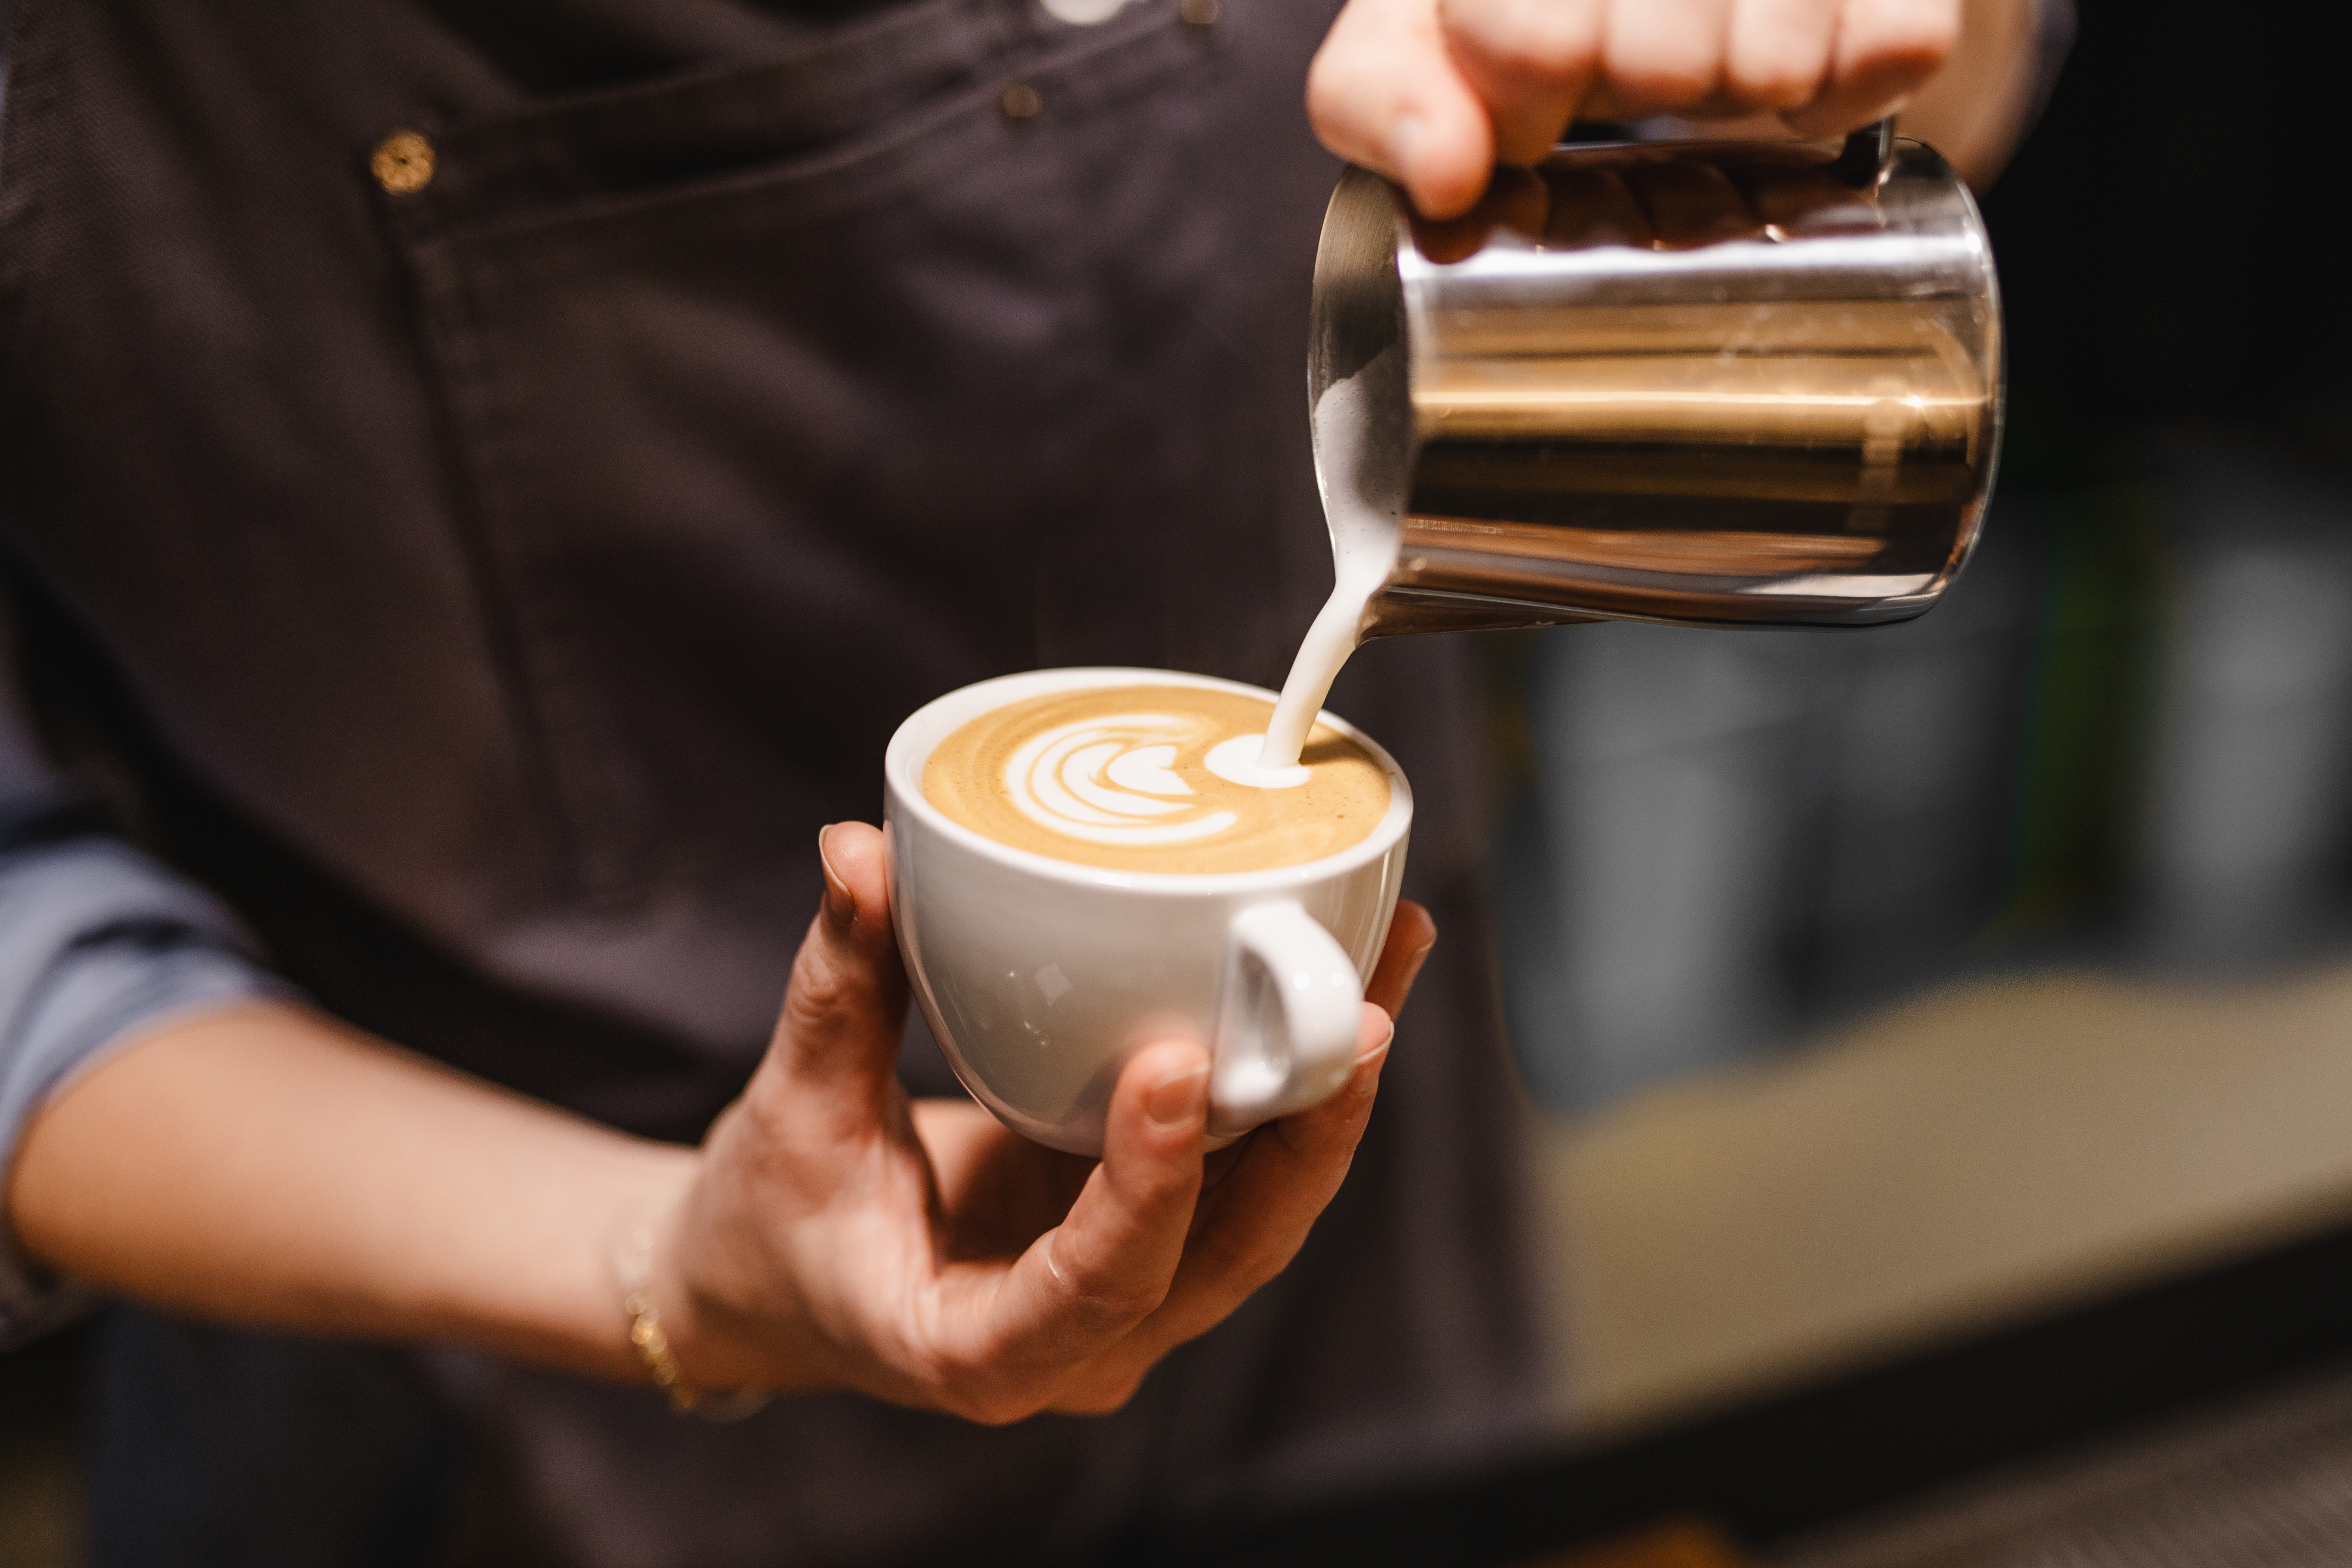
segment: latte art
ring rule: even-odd
[[[1005,768],[1004,783],[1011,800],[1026,817],[1055,831],[1095,843],[1151,845],[1192,841],[1237,826],[1240,818],[1234,810],[1206,810],[1194,789],[1173,769],[1181,741],[1192,738],[1199,727],[1171,715],[1135,714],[1060,727],[1023,746]]]
[[[1337,852],[1368,837],[1388,810],[1387,775],[1364,749],[1324,724],[1316,727],[1297,766],[1272,769],[1256,765],[1257,747],[1274,710],[1265,698],[1207,688],[1139,685],[1076,689],[1013,703],[970,721],[937,746],[924,768],[923,795],[950,819],[997,841],[1058,858],[1117,869],[1199,873],[1291,865]]]

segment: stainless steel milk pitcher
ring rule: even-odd
[[[1534,170],[1504,170],[1473,214],[1446,224],[1420,220],[1388,182],[1358,169],[1343,175],[1325,218],[1315,277],[1309,380],[1324,495],[1402,521],[1387,580],[1363,614],[1360,635],[1623,618],[1686,623],[1855,625],[1905,620],[1929,609],[1954,578],[1978,534],[1994,470],[2001,420],[2002,351],[1995,272],[1983,225],[1967,189],[1938,153],[1879,128],[1841,143],[1627,144],[1562,149]]]

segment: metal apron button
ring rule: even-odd
[[[1034,120],[1041,113],[1044,106],[1042,96],[1034,87],[1024,80],[1008,83],[1002,90],[998,100],[1000,110],[1008,120],[1020,123]]]
[[[370,170],[383,190],[394,195],[407,195],[422,190],[431,183],[435,171],[435,153],[431,143],[420,133],[404,131],[391,133],[376,145],[370,161]]]

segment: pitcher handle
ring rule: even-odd
[[[1826,167],[1831,175],[1855,189],[1874,187],[1884,179],[1893,162],[1895,118],[1891,115],[1849,133],[1840,154]]]

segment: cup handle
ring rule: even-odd
[[[1353,1065],[1363,997],[1360,978],[1352,960],[1328,930],[1294,902],[1256,904],[1234,916],[1223,961],[1212,1079],[1211,1133],[1228,1135],[1321,1102],[1343,1085]]]

